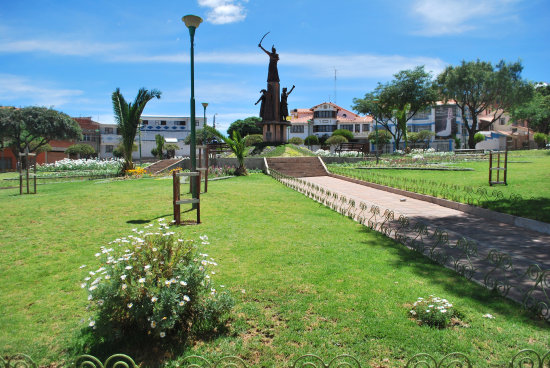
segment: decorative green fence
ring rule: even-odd
[[[467,355],[460,353],[453,353],[446,355],[439,360],[429,354],[419,353],[410,358],[404,366],[406,368],[470,368],[474,367]],[[290,368],[358,368],[362,366],[360,361],[351,355],[340,355],[326,362],[317,355],[309,354],[298,357],[291,363]],[[67,365],[76,368],[135,368],[139,367],[130,356],[120,354],[109,356],[103,364],[97,357],[89,355],[83,355]],[[235,356],[227,356],[212,362],[203,357],[194,355],[184,358],[180,366],[192,368],[246,368],[250,366],[243,360]],[[550,368],[550,351],[543,355],[533,350],[528,349],[520,351],[513,356],[507,365],[510,368]],[[4,358],[0,357],[0,368],[37,368],[37,364],[28,356],[23,354],[17,354]],[[363,366],[369,366],[366,361]]]
[[[550,269],[543,269],[540,265],[516,260],[509,254],[496,249],[480,249],[474,240],[463,237],[459,234],[435,227],[423,222],[412,220],[403,214],[397,214],[391,209],[385,209],[373,203],[358,202],[302,179],[291,177],[271,169],[271,176],[285,185],[346,216],[372,229],[392,238],[411,249],[424,255],[438,263],[457,272],[461,275],[519,303],[526,309],[550,322]]]

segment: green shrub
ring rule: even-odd
[[[350,131],[346,129],[336,129],[332,134],[332,136],[342,136],[346,138],[347,140],[348,141],[352,140],[354,137],[353,133]],[[329,144],[328,142],[327,144]]]
[[[94,148],[91,146],[87,144],[76,144],[69,146],[64,152],[68,155],[78,155],[83,158],[88,158],[96,153]]]
[[[168,158],[174,158],[175,156],[175,152],[181,148],[176,144],[172,143],[165,145],[164,148],[166,150]]]
[[[485,136],[481,133],[480,134],[479,132],[474,135],[474,140],[475,144],[482,142],[485,140]]]
[[[390,142],[392,137],[390,133],[387,130],[383,129],[379,129],[377,134],[376,131],[371,132],[368,136],[368,140],[373,143],[376,144],[376,136],[378,133],[378,144],[386,144]]]
[[[291,137],[288,142],[291,144],[297,145],[301,145],[304,144],[304,140],[303,140],[299,137]]]
[[[224,324],[234,303],[228,292],[219,292],[215,290],[210,275],[210,267],[217,265],[207,254],[199,253],[199,247],[194,241],[177,239],[173,232],[167,232],[168,226],[159,219],[160,230],[148,229],[151,225],[146,226],[147,232],[134,230],[136,234],[112,242],[95,255],[102,261],[98,270],[90,271],[81,286],[88,291],[89,309],[92,313],[88,323],[96,340],[100,342],[115,342],[127,340],[167,340],[181,342],[190,336],[210,331]],[[201,237],[202,244],[207,244],[207,237]]]
[[[537,144],[538,148],[544,148],[545,144],[548,139],[548,137],[546,134],[539,132],[538,132],[534,134],[533,138],[534,140]]]
[[[263,141],[263,135],[261,134],[251,134],[253,135],[249,135],[244,138],[245,142],[245,145],[249,147],[250,146],[264,142]]]
[[[427,299],[421,297],[413,304],[413,308],[409,311],[409,315],[421,324],[439,328],[444,328],[450,325],[453,318],[459,318],[460,314],[451,303],[444,299],[439,298],[431,294]]]
[[[333,146],[339,145],[339,144],[348,142],[348,139],[347,141],[346,137],[339,135],[334,135],[327,139],[325,143],[328,145]]]
[[[319,143],[319,138],[315,135],[311,135],[307,137],[306,136],[304,143],[309,146],[316,145],[320,144]]]

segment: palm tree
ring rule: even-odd
[[[210,126],[205,126],[205,129],[208,129],[213,134],[222,140],[227,144],[238,160],[239,166],[236,170],[235,174],[238,176],[243,176],[248,174],[244,163],[244,159],[246,155],[248,150],[245,144],[245,140],[240,134],[237,130],[233,130],[231,138],[223,136],[221,132]]]
[[[155,89],[149,91],[144,88],[140,89],[133,103],[127,103],[120,92],[120,88],[118,88],[113,92],[112,97],[113,107],[115,116],[122,139],[122,145],[125,162],[122,169],[124,171],[135,168],[132,159],[132,149],[142,113],[147,103],[152,99],[161,97],[161,92]]]

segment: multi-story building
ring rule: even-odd
[[[155,136],[159,134],[164,137],[166,142],[178,145],[180,149],[176,151],[176,155],[181,156],[186,156],[190,154],[189,145],[184,144],[185,138],[191,134],[190,117],[178,116],[164,116],[142,115],[140,127],[136,136],[135,142],[139,149],[132,154],[133,158],[136,159],[140,157],[140,148],[142,158],[150,158],[154,156],[150,153],[156,146],[156,141]],[[102,124],[101,131],[101,158],[109,158],[113,157],[113,150],[117,147],[120,142],[121,138],[116,124]],[[196,117],[196,129],[200,129],[204,128],[204,118]]]
[[[369,116],[362,117],[331,102],[326,102],[307,109],[295,109],[291,111],[291,117],[288,138],[297,137],[304,139],[311,134],[320,137],[324,135],[331,136],[332,132],[338,129],[346,129],[352,131],[357,139],[366,139],[371,130],[372,118]]]

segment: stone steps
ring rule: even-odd
[[[149,166],[145,169],[147,173],[152,174],[158,174],[182,160],[183,159],[175,158],[173,159],[167,159],[158,161],[153,164]]]
[[[319,157],[279,157],[277,158],[267,158],[267,163],[269,168],[277,171],[283,174],[294,177],[305,177],[324,176],[328,175]]]

